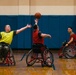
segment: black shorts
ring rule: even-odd
[[[40,53],[44,52],[44,51],[46,48],[46,46],[42,44],[33,44],[32,48],[34,53]]]
[[[0,42],[0,58],[5,58],[6,57],[9,50],[10,49],[8,44],[3,42]]]

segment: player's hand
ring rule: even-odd
[[[38,19],[35,19],[35,24],[38,24]]]
[[[27,25],[26,27],[28,28],[31,28],[32,26],[28,24]]]
[[[47,36],[50,38],[51,38],[51,35]]]
[[[69,44],[64,45],[67,47],[68,45]]]

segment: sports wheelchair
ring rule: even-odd
[[[3,42],[1,42],[0,45],[0,64],[3,65],[9,65],[7,66],[12,65],[14,65],[15,67],[16,64],[13,52],[12,51],[12,50],[9,45]]]
[[[65,46],[67,42],[66,40],[63,44],[63,45],[60,49],[58,53],[59,57],[60,58],[65,57],[66,58],[70,58],[68,59],[72,58],[75,58],[76,56],[76,45],[72,44],[71,44],[66,47],[67,46]]]
[[[34,44],[32,49],[26,54],[26,64],[27,64],[27,66],[32,66],[34,63],[41,63],[42,67],[44,67],[45,65],[49,67],[53,67],[54,70],[55,70],[55,66],[54,66],[54,57],[53,57],[53,54],[49,51],[49,49],[45,46],[40,44]],[[46,62],[44,63],[44,61]],[[46,64],[44,65],[44,64]],[[44,64],[43,63],[44,63]]]

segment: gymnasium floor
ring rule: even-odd
[[[57,53],[53,53],[54,55],[54,60],[55,58],[54,64],[56,68],[56,70],[53,70],[53,68],[43,67],[40,66],[40,64],[35,64],[35,65],[31,67],[27,67],[26,65],[25,58],[21,61],[19,61],[21,58],[23,54],[24,53],[14,53],[16,62],[16,66],[8,66],[10,67],[6,66],[0,66],[0,75],[76,75],[76,59],[59,59]]]

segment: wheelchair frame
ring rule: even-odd
[[[27,66],[31,66],[35,63],[41,63],[42,67],[44,67],[43,63],[42,65],[43,61],[42,56],[40,58],[39,54],[41,55],[41,53],[35,53],[34,53],[32,49],[26,54],[26,62]],[[48,48],[43,52],[45,53],[44,57],[48,52],[50,55],[50,57],[47,57],[46,60],[46,66],[51,67],[53,67],[54,71],[55,69],[54,62],[54,58],[52,53],[50,52]],[[28,62],[28,60],[30,56],[32,57],[30,58],[34,58],[32,59]],[[51,64],[50,62],[47,62],[47,60],[51,60]],[[33,63],[32,64],[28,64],[31,62],[33,61]],[[34,55],[36,56],[31,56],[31,53],[32,55],[36,54]],[[32,53],[33,53],[34,54],[32,54]],[[50,64],[49,65],[49,63],[50,63]]]

